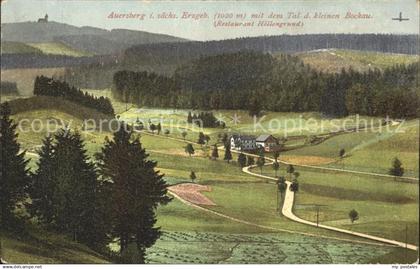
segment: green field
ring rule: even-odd
[[[397,182],[390,178],[384,178],[346,173],[326,172],[315,171],[301,168],[295,168],[299,173],[300,190],[296,196],[294,212],[305,220],[316,221],[316,204],[322,205],[320,209],[320,222],[323,224],[343,228],[401,241],[405,241],[405,225],[408,225],[410,232],[408,238],[410,242],[418,245],[418,214],[419,210],[418,201],[418,183]],[[353,224],[349,221],[348,212],[354,208],[360,213],[360,219]],[[274,176],[274,172],[270,167],[266,167],[262,170],[264,175]],[[287,176],[284,165],[279,174]]]
[[[184,151],[185,142],[167,138],[181,138],[180,131],[173,131],[168,136],[139,133],[142,144],[170,184],[190,182],[189,175],[192,170],[197,174],[197,183],[211,186],[212,190],[204,194],[217,204],[206,208],[241,220],[281,230],[275,233],[270,229],[236,222],[186,205],[175,199],[169,205],[158,208],[158,225],[165,231],[164,235],[148,252],[148,262],[153,263],[346,263],[394,262],[403,261],[406,253],[397,248],[368,245],[371,241],[290,221],[276,211],[276,200],[275,185],[259,178],[243,173],[236,162],[237,154],[231,164],[223,161],[223,151],[219,150],[220,159],[216,161],[209,159],[210,150],[194,144],[197,153],[190,158]],[[397,182],[392,179],[342,173],[325,172],[298,168],[300,189],[296,196],[294,211],[301,218],[314,221],[315,211],[313,204],[322,204],[320,211],[320,223],[328,225],[404,241],[406,225],[409,232],[409,243],[418,244],[418,184]],[[283,156],[318,156],[336,159],[339,148],[345,148],[348,155],[344,160],[330,165],[340,167],[344,161],[344,167],[363,170],[363,162],[358,155],[367,151],[390,156],[403,149],[407,157],[418,157],[415,153],[414,141],[418,136],[418,121],[410,121],[405,134],[352,133],[334,136],[315,146],[306,146],[300,149],[285,152]],[[41,253],[19,247],[31,244],[26,240],[8,236],[5,241],[10,251],[6,257],[31,261],[60,262],[69,261],[62,257],[60,248],[50,254],[42,247]],[[83,117],[78,116],[81,108],[74,112],[44,109],[21,112],[12,117],[16,120],[28,119],[32,121],[40,119],[34,127],[52,120],[58,120],[80,130]],[[140,109],[132,108],[123,113],[124,104],[117,104],[122,120],[134,122],[138,117],[145,120],[164,119],[163,129],[170,126],[165,123],[186,118],[188,110],[154,109]],[[100,150],[105,137],[113,134],[81,131],[90,155]],[[36,150],[46,132],[21,132],[18,139],[24,148],[32,152]],[[251,133],[252,119],[243,111],[215,111],[215,115],[221,114],[233,116],[236,112],[244,118],[235,131],[247,130]],[[302,120],[295,113],[266,113],[267,120],[279,117],[281,122]],[[211,136],[211,144],[218,140],[217,135],[227,130],[207,128],[203,131]],[[352,225],[348,218],[348,211],[356,208],[361,218]],[[327,126],[334,126],[333,119],[322,119],[316,114],[307,113],[308,118],[317,118]],[[186,139],[197,141],[199,128],[190,128]],[[103,262],[92,258],[86,251],[77,262]],[[415,167],[403,155],[399,155],[408,171],[415,171]],[[385,158],[374,160],[382,165],[384,171],[390,164]],[[265,167],[262,173],[272,176],[275,172],[269,167]],[[32,159],[31,167],[36,168],[36,156],[27,155]],[[408,262],[416,259],[411,250],[408,254]],[[280,174],[285,174],[285,166],[281,165]],[[59,237],[56,242],[67,242],[65,238]],[[300,233],[311,233],[312,237]]]
[[[42,54],[41,50],[37,48],[27,44],[19,42],[3,41],[1,43],[1,54]]]
[[[378,132],[378,129],[366,132],[362,131],[355,133],[350,133],[337,136],[328,139],[319,145],[311,146],[285,152],[284,155],[311,156],[318,156],[336,159],[337,161],[326,166],[344,169],[385,174],[387,174],[395,157],[399,158],[402,162],[405,170],[405,176],[418,177],[419,169],[419,120],[412,120],[401,124],[401,127],[391,127],[387,131],[385,126],[382,132]],[[340,149],[345,149],[347,155],[342,159],[338,158]]]
[[[71,47],[59,42],[51,42],[49,43],[28,43],[27,45],[40,50],[43,54],[61,55],[77,57],[91,56],[93,55],[87,52],[77,50]]]
[[[2,248],[2,258],[5,259],[8,263],[25,264],[53,264],[66,263],[75,264],[86,263],[90,264],[95,263],[110,263],[107,259],[101,255],[93,251],[84,245],[73,242],[65,236],[30,226],[28,232],[19,234],[3,233],[0,236]]]
[[[245,234],[231,233],[227,234],[215,233],[191,232],[166,232],[162,237],[152,248],[148,250],[148,262],[153,263],[199,263],[203,264],[218,263],[237,263],[244,264],[251,263],[256,264],[260,263],[287,264],[303,264],[344,263],[368,263],[381,256],[394,252],[394,248],[345,243],[333,240],[315,238],[298,235],[292,235],[283,233],[269,234]]]
[[[320,50],[295,54],[303,61],[303,62],[320,71],[327,72],[341,72],[342,68],[347,69],[351,67],[354,71],[365,72],[376,68],[382,70],[388,67],[390,67],[396,64],[409,64],[419,60],[418,56],[402,54],[393,54],[374,52],[370,52],[336,49],[328,49]]]

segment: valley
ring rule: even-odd
[[[2,122],[11,129],[4,136],[13,146],[4,146],[5,152],[17,160],[7,171],[8,178],[17,178],[15,171],[23,170],[27,181],[10,208],[11,224],[0,231],[0,256],[9,263],[75,263],[226,264],[377,264],[412,263],[418,260],[419,232],[419,86],[419,57],[411,51],[416,35],[320,34],[249,37],[205,42],[188,40],[169,35],[122,29],[109,30],[92,27],[78,27],[48,20],[48,15],[39,22],[2,24],[2,57],[7,60],[1,71],[2,84],[14,89],[1,94]],[[183,19],[194,21],[208,13],[185,13]],[[111,17],[145,19],[141,15],[112,13]],[[54,206],[50,217],[39,213]],[[318,18],[333,18],[336,14],[317,14]],[[171,21],[173,14],[163,13],[163,17]],[[130,230],[130,236],[119,232],[122,228]],[[150,229],[144,235],[139,227]],[[40,202],[50,196],[52,201]]]

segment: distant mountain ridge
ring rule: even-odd
[[[272,53],[293,53],[333,48],[338,49],[344,49],[364,51],[372,51],[386,53],[415,54],[419,53],[418,35],[365,34],[305,34],[301,35],[289,35],[269,36],[251,37],[205,42],[195,41],[183,43],[176,43],[144,44],[131,47],[125,51],[125,57],[127,62],[134,61],[150,62],[155,61],[157,57],[163,58],[168,62],[178,62],[197,58],[201,56],[209,56],[226,53],[232,53],[245,50]]]
[[[61,42],[76,49],[89,52],[93,54],[111,54],[120,52],[134,45],[174,42],[184,42],[188,40],[168,35],[158,34],[141,31],[120,29],[109,30],[88,26],[78,27],[67,24],[52,21],[47,23],[28,22],[10,23],[1,24],[2,37],[2,41],[9,41],[27,43]]]

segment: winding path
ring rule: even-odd
[[[291,164],[294,166],[299,167],[310,168],[329,171],[340,172],[348,173],[365,175],[382,177],[391,178],[395,178],[395,176],[390,176],[392,175],[374,173],[357,171],[351,170],[347,170],[343,169],[326,167],[310,165],[297,164],[278,160],[279,163],[282,163],[287,165]],[[401,179],[405,179],[415,181],[419,181],[419,178],[411,177],[398,177]],[[242,152],[243,153],[243,154],[254,157],[259,157],[259,155]],[[269,161],[274,162],[274,159],[268,157],[264,157],[265,159]],[[231,152],[240,153],[242,153],[240,151],[235,150],[231,150]],[[259,176],[261,175],[256,174]]]
[[[314,237],[336,240],[355,243],[379,246],[384,246],[388,244],[386,244],[373,242],[342,238],[338,237],[328,236],[317,234],[310,233],[306,232],[302,232],[291,230],[262,225],[251,222],[233,217],[201,206],[190,202],[184,199],[172,191],[168,191],[168,193],[177,199],[181,202],[186,205],[217,216],[226,219],[239,223],[259,228],[279,232],[284,232],[293,234],[297,234]]]
[[[293,213],[294,196],[294,192],[290,191],[289,187],[291,183],[290,181],[286,181],[287,187],[282,210],[282,214],[286,217],[294,221],[304,224],[321,228],[337,232],[343,233],[360,237],[380,242],[414,250],[416,251],[418,248],[417,246],[410,244],[406,244],[406,243],[366,234],[343,229],[325,225],[319,224],[302,219],[297,216]],[[242,172],[255,176],[276,181],[278,180],[273,177],[266,176],[255,173],[250,171],[250,168],[257,167],[254,165],[252,166],[244,167]],[[268,165],[273,163],[269,163]]]
[[[282,209],[282,214],[287,218],[293,221],[312,226],[359,237],[379,242],[381,243],[370,243],[365,241],[361,241],[320,235],[283,229],[262,225],[239,219],[205,208],[187,201],[170,191],[168,192],[183,203],[187,205],[230,220],[240,223],[264,229],[305,235],[310,236],[320,237],[338,240],[362,243],[376,245],[382,245],[386,244],[409,249],[417,251],[418,249],[417,245],[408,244],[398,241],[375,236],[362,233],[315,223],[300,218],[293,213],[294,193],[289,189],[291,182],[286,180],[287,187]],[[339,169],[305,165],[292,165],[296,166],[313,168],[343,172],[388,177],[393,177],[388,175],[363,172]],[[277,181],[276,178],[258,174],[249,170],[257,166],[255,165],[243,167],[242,171],[253,176],[268,179],[273,181]],[[140,132],[142,133],[154,136],[159,136],[163,138],[175,140],[188,143],[197,144],[191,141],[180,139],[161,136],[156,134],[152,134],[145,132]],[[264,165],[271,165],[274,161],[274,159],[265,157],[269,162]],[[260,157],[254,154],[245,153],[243,154],[256,157]],[[27,154],[38,155],[35,153],[27,152]],[[290,164],[290,163],[282,161],[278,161],[285,164]],[[231,152],[240,153],[239,151],[231,150]],[[419,180],[416,178],[406,178],[410,179]]]

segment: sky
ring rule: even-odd
[[[419,1],[413,0],[363,0],[359,1],[335,0],[322,1],[318,0],[257,1],[165,1],[109,0],[7,0],[1,3],[1,19],[3,23],[34,21],[48,13],[49,20],[79,26],[92,26],[111,30],[117,28],[131,29],[172,35],[194,40],[216,40],[252,36],[292,34],[319,33],[370,33],[419,34]],[[251,14],[258,14],[262,12],[266,17],[270,12],[287,16],[288,12],[301,13],[299,19],[289,19],[285,18],[275,21],[280,22],[303,22],[303,26],[295,27],[214,27],[214,14],[219,13],[247,13],[246,21],[250,21]],[[181,12],[198,13],[206,13],[210,18],[201,20],[185,19],[156,19],[156,15],[163,12],[171,12],[180,16]],[[136,13],[148,16],[152,13],[155,19],[108,19],[112,12],[119,13]],[[301,19],[308,11],[313,18],[315,12],[326,14],[339,14],[341,19]],[[343,19],[347,12],[369,14],[371,19]],[[390,19],[399,16],[399,12],[411,20],[401,22]],[[253,19],[254,23],[258,23],[259,19]]]

